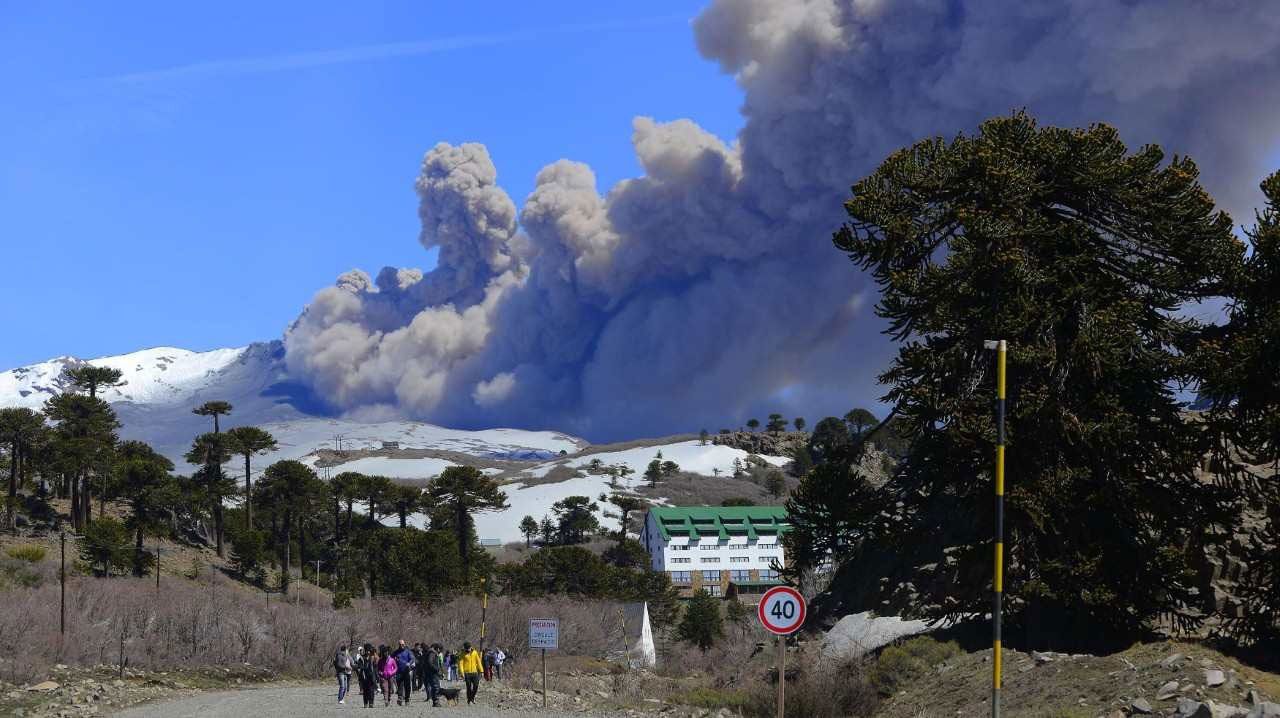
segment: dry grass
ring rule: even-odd
[[[338,644],[437,641],[455,648],[465,641],[479,642],[482,602],[469,596],[427,607],[391,599],[359,600],[352,609],[335,611],[316,593],[299,595],[294,602],[250,590],[217,572],[206,570],[195,580],[165,575],[158,594],[154,579],[69,577],[67,587],[66,635],[59,635],[59,592],[56,561],[31,562],[7,557],[0,560],[5,610],[0,613],[0,645],[8,647],[0,657],[0,679],[18,684],[46,675],[54,663],[82,666],[118,663],[122,644],[128,667],[163,670],[172,665],[225,665],[248,663],[292,676],[311,677],[323,675]],[[529,617],[555,616],[561,618],[563,652],[600,659],[622,648],[622,624],[617,604],[569,599],[522,601],[499,598],[489,600],[487,615],[487,644],[503,646],[518,662],[525,650]]]

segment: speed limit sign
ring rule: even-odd
[[[768,590],[762,597],[757,609],[759,620],[765,629],[777,635],[789,635],[799,629],[805,620],[806,608],[805,600],[797,590],[788,586],[778,586]]]

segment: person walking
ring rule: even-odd
[[[392,657],[390,648],[385,645],[381,645],[378,650],[379,660],[378,666],[379,672],[379,686],[384,697],[384,707],[390,705],[391,696],[394,691],[395,678],[397,674],[397,661]]]
[[[412,651],[407,646],[404,640],[400,640],[394,656],[397,668],[396,681],[397,705],[409,705],[412,689],[412,680],[416,662]]]
[[[421,664],[423,674],[424,690],[428,693],[428,698],[435,707],[439,706],[438,700],[440,693],[440,679],[443,666],[441,654],[443,649],[439,644],[433,644],[426,649]]]
[[[445,653],[445,663],[447,675],[447,680],[451,681],[457,681],[457,659],[456,655],[452,650]]]
[[[481,654],[468,642],[464,642],[462,655],[458,659],[459,668],[466,686],[467,703],[472,705],[478,692],[480,677],[483,670]]]
[[[486,682],[492,681],[493,654],[492,650],[485,650],[482,654],[483,677]]]
[[[504,651],[499,647],[494,650],[494,673],[496,679],[501,680],[502,676],[502,668],[507,657]]]
[[[376,657],[376,652],[371,644],[367,643],[358,650],[358,654],[355,660],[355,673],[361,693],[364,707],[373,707],[376,692],[377,670],[375,665]]]
[[[353,672],[353,667],[352,658],[346,645],[338,647],[333,663],[338,684],[338,704],[345,704],[345,697],[349,689],[350,679]]]

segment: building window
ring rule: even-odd
[[[770,549],[776,547],[777,543],[775,542],[769,542],[759,541],[757,544],[757,548],[764,549]]]
[[[711,596],[718,597],[722,595],[721,591],[721,587],[718,583],[704,586],[704,590]]]
[[[720,563],[720,557],[702,557],[700,560],[701,563]]]
[[[691,563],[691,559],[686,557],[684,558],[678,557],[674,557],[670,559],[670,563],[677,564],[684,564]]]
[[[721,547],[717,544],[713,543],[711,544],[703,543],[699,545],[699,549],[704,551],[711,550],[717,550]]]
[[[702,573],[702,579],[704,583],[710,582],[718,584],[720,581],[720,572],[717,570],[704,570]]]
[[[673,544],[669,546],[670,550],[677,551],[685,551],[689,550],[689,546],[686,544]]]
[[[725,547],[731,550],[740,549],[744,549],[748,548],[748,543],[730,543]]]
[[[760,579],[763,581],[775,581],[779,580],[779,572],[776,570],[768,569],[760,571]]]
[[[747,570],[731,570],[731,580],[735,582],[745,582],[750,580],[750,572]]]
[[[751,561],[750,556],[734,556],[730,558],[730,563],[746,563]]]
[[[691,571],[673,571],[669,573],[672,584],[688,584],[691,580]]]

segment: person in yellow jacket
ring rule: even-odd
[[[462,654],[459,658],[459,669],[463,676],[466,688],[467,704],[474,703],[483,669],[481,654],[468,642],[464,642]]]

